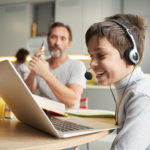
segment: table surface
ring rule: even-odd
[[[75,145],[79,145],[87,143],[98,139],[103,137],[103,136],[107,135],[112,131],[105,131],[97,133],[93,133],[91,134],[74,137],[65,139],[59,139],[54,137],[49,134],[48,134],[36,129],[24,124],[16,119],[7,119],[3,120],[0,120],[0,149],[11,150],[9,149],[22,150],[50,150],[50,149],[54,150],[67,148],[71,147]],[[110,118],[86,118],[89,119],[92,121],[96,120],[99,121],[107,122],[115,124],[115,123],[114,119]]]

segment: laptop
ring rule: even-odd
[[[39,106],[34,97],[17,71],[11,62],[7,60],[0,62],[0,96],[4,99],[8,106],[12,111],[15,115],[17,119],[24,123],[42,131],[46,132],[58,138],[65,138],[82,135],[87,134],[94,133],[107,130],[112,130],[117,128],[117,126],[112,124],[97,121],[99,122],[89,120],[86,118],[71,116],[66,117],[54,116],[48,116],[43,109]]]

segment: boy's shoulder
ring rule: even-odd
[[[135,80],[133,86],[135,87],[133,88],[136,92],[149,96],[150,98],[150,75],[148,74],[144,74],[137,80]]]

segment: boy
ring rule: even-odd
[[[115,86],[117,94],[116,103],[116,120],[119,127],[118,133],[112,145],[111,150],[146,150],[150,149],[150,98],[150,78],[144,74],[138,65],[141,62],[144,51],[145,41],[146,28],[146,24],[145,20],[141,17],[136,15],[128,14],[116,14],[116,15],[105,18],[105,21],[93,24],[86,32],[86,43],[89,53],[91,57],[91,61],[90,66],[94,71],[99,84],[104,85],[109,85],[113,84]]]

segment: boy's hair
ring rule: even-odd
[[[16,53],[15,55],[17,59],[17,62],[20,63],[24,63],[26,61],[26,57],[29,55],[29,51],[23,48],[20,48]]]
[[[133,47],[133,44],[126,31],[120,26],[114,22],[111,21],[111,19],[117,20],[119,22],[124,25],[129,29],[130,29],[135,40],[137,48],[140,58],[138,59],[140,59],[139,63],[142,59],[145,47],[146,26],[146,22],[145,19],[140,16],[131,14],[116,14],[116,15],[105,18],[105,21],[101,22],[95,23],[88,29],[85,36],[86,44],[87,46],[89,41],[95,34],[98,38],[102,38],[105,37],[117,50],[118,48],[121,58],[125,57],[124,56],[124,54],[126,50]]]
[[[69,34],[69,41],[72,41],[72,34],[71,30],[69,26],[64,24],[65,23],[58,22],[53,23],[51,26],[50,24],[49,30],[47,36],[49,37],[51,34],[52,30],[56,27],[62,27],[66,28]]]

